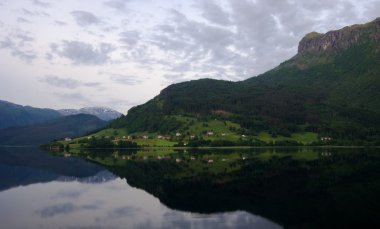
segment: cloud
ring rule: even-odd
[[[72,89],[80,87],[99,87],[100,85],[100,83],[96,82],[91,82],[87,83],[80,81],[72,79],[59,77],[54,75],[47,75],[42,79],[40,81],[48,84],[55,87],[63,88]]]
[[[51,7],[51,4],[50,3],[38,0],[31,0],[32,3],[36,6],[42,7],[45,8]]]
[[[67,23],[62,21],[56,20],[53,22],[57,25],[62,26],[66,26],[67,24]]]
[[[106,43],[101,43],[96,47],[91,44],[78,41],[70,41],[64,40],[60,46],[53,43],[51,46],[52,52],[58,55],[58,56],[70,59],[74,64],[83,65],[99,65],[104,64],[109,61],[110,57],[109,56],[110,53],[115,50],[114,46],[110,44]]]
[[[19,23],[30,23],[32,22],[22,17],[18,17],[16,21]]]
[[[143,82],[143,80],[138,78],[135,76],[130,76],[124,75],[114,74],[110,76],[110,79],[114,82],[121,84],[128,85],[135,85],[139,84]]]
[[[232,60],[240,58],[240,53],[230,48],[233,45],[235,33],[230,29],[199,22],[189,19],[182,13],[174,9],[170,11],[172,24],[156,27],[156,32],[149,40],[151,44],[157,46],[167,57],[167,61],[161,62],[169,72],[166,75],[171,77],[164,77],[173,80],[174,83],[178,80],[173,78],[176,76],[180,77],[177,79],[183,79],[190,74],[194,76],[194,72],[198,73],[199,77],[212,75],[211,70],[215,74],[224,73],[218,77],[227,78],[228,71],[226,71]],[[208,72],[204,71],[209,68]]]
[[[91,101],[86,97],[83,94],[79,93],[61,93],[55,92],[54,95],[58,97],[62,100],[69,102],[77,102],[75,103],[81,102],[83,104],[91,104]]]
[[[35,59],[37,58],[37,53],[31,49],[27,49],[28,46],[29,48],[29,42],[33,41],[34,39],[25,34],[19,33],[10,36],[4,40],[0,40],[0,49],[7,49],[11,51],[11,55],[20,59],[26,63],[30,63]]]
[[[21,42],[21,44],[24,44],[26,42],[30,42],[34,41],[34,38],[30,36],[29,35],[24,33],[25,34],[19,33],[21,34],[17,34],[16,36]]]
[[[48,17],[51,16],[47,13],[43,11],[31,11],[24,8],[21,9],[22,14],[24,14],[26,16],[39,16]]]
[[[53,86],[61,88],[67,88],[71,89],[79,87],[81,83],[79,81],[75,80],[62,78],[52,75],[46,75],[41,81]]]
[[[120,39],[118,40],[129,47],[131,46],[135,46],[139,41],[141,39],[140,34],[139,32],[134,30],[135,31],[129,31],[123,32],[119,34]]]
[[[112,1],[107,1],[103,3],[106,6],[111,8],[115,10],[124,11],[126,10],[126,3],[130,0],[110,0]]]
[[[141,214],[142,212],[143,211],[139,208],[132,206],[125,206],[127,207],[122,207],[110,210],[107,214],[107,218],[110,219],[115,219],[129,217],[133,217],[138,214]]]
[[[216,1],[210,0],[201,0],[198,7],[201,11],[201,16],[202,16],[209,21],[216,24],[224,26],[232,24],[231,23],[231,19],[230,21],[229,14],[218,4],[214,2]]]
[[[91,13],[86,11],[72,11],[71,14],[74,18],[77,24],[82,27],[99,24],[101,21],[98,17]]]
[[[57,215],[64,215],[72,213],[76,211],[78,209],[71,203],[63,203],[65,204],[60,204],[49,206],[45,208],[38,212],[42,218],[48,218],[53,217]]]

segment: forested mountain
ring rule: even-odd
[[[363,139],[367,141],[378,141],[380,135],[380,17],[370,23],[346,27],[336,31],[330,31],[325,34],[313,33],[308,34],[300,41],[297,55],[275,68],[261,75],[238,82],[204,79],[175,84],[166,88],[157,96],[145,104],[130,109],[127,115],[116,120],[110,125],[116,128],[125,128],[130,132],[144,131],[165,133],[177,130],[183,124],[175,117],[179,115],[195,117],[206,120],[214,119],[229,120],[239,123],[241,127],[253,133],[263,131],[285,135],[299,131],[308,131],[341,139]]]
[[[61,116],[57,111],[50,109],[46,109],[36,108],[28,106],[24,106],[15,104],[5,101],[0,100],[0,129],[17,126],[22,126],[40,123],[57,118]]]
[[[79,114],[77,115],[67,116],[48,121],[44,123],[27,126],[4,129],[0,130],[0,145],[37,145],[41,144],[46,143],[53,140],[68,137],[76,137],[87,133],[104,127],[108,122],[101,120],[95,116],[84,114]]]

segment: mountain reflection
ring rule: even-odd
[[[260,228],[280,228],[282,227],[264,218],[242,211],[208,214],[199,214],[172,210],[161,204],[159,200],[146,192],[129,186],[124,179],[118,178],[101,183],[83,183],[75,181],[66,182],[58,181],[53,181],[46,183],[34,184],[23,187],[19,187],[0,192],[0,218],[3,228],[22,228],[26,225],[30,228],[133,228]]]
[[[102,167],[78,158],[55,157],[36,149],[27,148],[23,149],[7,148],[2,148],[0,152],[2,156],[0,160],[0,188],[0,217],[1,227],[9,229],[24,228],[116,228],[235,228],[270,228],[276,229],[282,227],[262,217],[243,211],[234,211],[219,213],[205,214],[193,213],[186,211],[173,210],[163,205],[159,199],[144,191],[130,186],[125,179],[116,176]]]

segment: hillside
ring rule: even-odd
[[[30,125],[38,123],[42,123],[62,116],[57,111],[50,109],[46,109],[36,108],[28,106],[24,106],[15,104],[5,101],[0,100],[0,129],[17,126],[21,126]]]
[[[37,145],[45,143],[51,141],[55,139],[59,139],[67,137],[76,137],[87,133],[104,127],[107,123],[94,116],[90,115],[82,114],[78,114],[80,115],[75,115],[58,118],[41,124],[36,124],[28,126],[10,128],[6,129],[0,130],[0,145]]]
[[[144,132],[167,134],[182,130],[187,131],[191,134],[192,123],[185,120],[190,118],[207,124],[212,120],[231,121],[241,127],[234,130],[239,134],[247,134],[256,136],[264,131],[273,135],[289,136],[293,133],[311,132],[316,133],[320,136],[352,142],[356,140],[379,143],[380,133],[380,17],[372,22],[362,25],[354,25],[324,34],[310,33],[301,40],[297,55],[275,68],[259,76],[238,82],[204,79],[175,84],[166,88],[157,96],[145,104],[130,109],[127,116],[122,116],[110,125],[115,128],[125,128],[129,133]]]

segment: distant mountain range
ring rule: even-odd
[[[24,106],[0,100],[0,129],[16,126],[22,126],[45,122],[57,118],[62,116],[58,111],[51,109],[46,109],[36,108],[29,106]]]
[[[108,123],[105,121],[100,119],[95,116],[86,114],[78,114],[76,115],[66,116],[51,120],[43,123],[35,124],[27,126],[20,127],[16,127],[4,129],[0,129],[0,145],[39,145],[57,139],[65,138],[66,137],[71,138],[80,136],[92,131],[94,131],[104,127]]]
[[[101,119],[107,121],[120,117],[122,114],[116,111],[109,108],[99,107],[92,107],[82,108],[78,110],[72,109],[57,110],[37,108],[29,106],[24,106],[16,104],[6,101],[0,100],[0,129],[11,127],[16,127],[36,124],[41,123],[58,118],[64,116],[79,114],[88,114],[96,116]]]
[[[164,133],[172,133],[178,131],[185,133],[197,128],[190,118],[195,118],[203,122],[206,127],[211,120],[233,121],[241,127],[240,132],[254,135],[262,131],[285,136],[298,132],[312,132],[317,133],[321,136],[329,136],[335,139],[344,139],[348,142],[359,140],[380,144],[380,18],[366,24],[349,26],[342,29],[321,34],[315,32],[308,34],[300,41],[297,55],[273,69],[261,75],[237,82],[207,79],[196,80],[172,85],[162,90],[160,94],[146,103],[135,107],[129,110],[127,115],[115,120],[110,126],[117,128],[124,128],[130,133],[139,132]]]
[[[101,119],[107,121],[115,119],[121,116],[122,115],[121,113],[109,108],[103,107],[84,107],[86,108],[76,109],[64,109],[58,110],[59,113],[64,116],[78,114],[88,114],[96,116]]]

